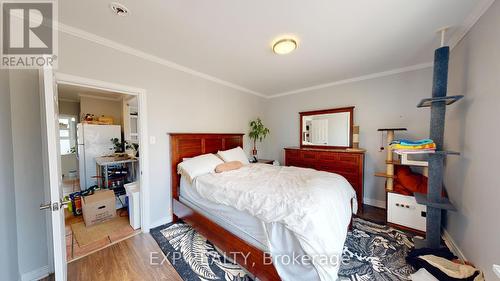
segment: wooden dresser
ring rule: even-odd
[[[289,147],[285,149],[285,165],[290,166],[303,167],[340,174],[349,181],[357,193],[358,205],[360,209],[362,208],[363,196],[364,155],[364,150],[352,151],[348,149],[323,149],[309,148]]]

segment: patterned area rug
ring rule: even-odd
[[[410,280],[409,275],[415,271],[405,260],[407,253],[413,246],[413,235],[390,227],[369,222],[355,217],[353,224],[353,231],[348,233],[343,253],[343,261],[338,276],[342,280]],[[232,281],[250,281],[254,278],[240,266],[222,254],[222,251],[218,249],[188,225],[183,222],[161,226],[151,230],[151,234],[157,242],[165,255],[183,279],[189,281],[221,280]]]

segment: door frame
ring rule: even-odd
[[[150,224],[149,220],[150,216],[149,183],[149,141],[147,117],[147,95],[145,89],[132,87],[127,85],[112,83],[104,81],[92,79],[59,72],[54,72],[55,76],[55,81],[57,85],[67,85],[78,86],[106,91],[116,92],[138,97],[139,123],[139,129],[140,142],[139,153],[140,157],[139,161],[141,209],[141,229],[143,233],[149,233],[150,229]]]
[[[137,88],[126,85],[119,84],[77,76],[60,72],[56,72],[51,69],[49,72],[53,74],[56,87],[52,90],[57,92],[57,85],[61,84],[86,87],[100,90],[117,92],[138,97],[138,103],[139,117],[138,123],[139,127],[140,145],[139,149],[140,157],[139,162],[140,172],[141,222],[141,229],[143,233],[149,233],[150,229],[150,205],[149,156],[149,141],[147,117],[147,97],[146,90],[141,88]],[[58,145],[56,137],[51,135],[44,138],[42,145],[45,152],[50,145]],[[51,225],[50,214],[47,214],[47,230],[48,246],[52,249],[52,229]],[[48,267],[49,272],[54,272],[54,260],[56,253],[49,251],[48,255],[49,263]],[[44,166],[44,171],[45,199],[50,198],[47,193],[49,185],[47,169]],[[57,163],[46,159],[52,167],[56,167]],[[44,116],[46,108],[41,107],[41,115]],[[42,119],[42,127],[50,121]],[[45,99],[48,93],[44,93],[40,98]],[[60,161],[60,157],[58,159],[54,161]],[[67,257],[62,257],[65,261]]]

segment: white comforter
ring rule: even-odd
[[[294,233],[304,251],[310,258],[321,280],[336,280],[341,260],[342,249],[347,235],[347,228],[351,218],[351,212],[356,212],[357,207],[355,192],[347,180],[340,175],[308,169],[292,167],[280,167],[263,164],[250,164],[238,170],[216,174],[209,174],[198,177],[194,180],[193,185],[201,196],[213,202],[233,207],[239,210],[246,211],[266,223],[280,223]],[[275,258],[272,245],[270,245],[271,255]],[[351,201],[355,207],[351,210]]]

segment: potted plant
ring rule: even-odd
[[[126,141],[125,143],[126,145],[126,152],[129,156],[134,157],[139,157],[139,144]]]
[[[114,138],[110,139],[114,146],[115,153],[123,153],[124,150],[123,147],[124,146],[122,142],[117,138]]]
[[[257,154],[256,143],[258,139],[261,143],[265,137],[270,133],[270,130],[264,126],[260,118],[257,118],[257,119],[250,122],[250,129],[249,136],[253,141],[253,146],[252,155],[255,157]]]

